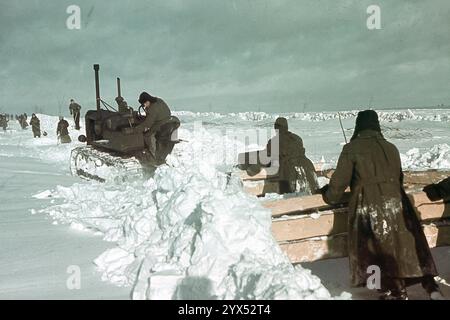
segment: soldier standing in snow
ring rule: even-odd
[[[6,115],[0,115],[0,126],[4,129],[2,130],[6,131],[8,124],[9,119],[8,119]]]
[[[79,120],[80,120],[80,116],[81,106],[74,101],[74,99],[72,99],[71,98],[69,107],[70,113],[73,117],[75,124],[75,129],[78,130],[80,129]]]
[[[430,184],[423,188],[423,190],[431,201],[436,201],[444,199],[446,200],[450,200],[450,177],[449,177],[445,179],[436,184]]]
[[[30,122],[30,124],[32,127],[33,134],[34,138],[39,137],[39,138],[41,137],[40,122],[40,121],[34,113],[33,112]]]
[[[251,175],[258,173],[262,167],[276,167],[277,165],[271,158],[273,157],[278,158],[278,168],[277,173],[280,185],[280,194],[296,192],[301,192],[305,194],[314,194],[318,189],[318,181],[313,163],[306,157],[302,139],[297,135],[289,131],[287,119],[283,117],[278,117],[275,122],[274,127],[277,132],[276,136],[269,140],[264,150],[258,152],[258,164],[240,164],[239,169],[246,170]],[[266,165],[261,164],[261,154],[263,154],[272,161]],[[278,150],[278,156],[275,154]]]
[[[59,117],[60,121],[58,122],[57,129],[57,134],[58,138],[61,143],[70,143],[71,141],[68,130],[69,124],[62,116]]]
[[[27,121],[26,120],[26,114],[21,114],[20,116],[19,114],[18,120],[20,124],[22,129],[26,129],[28,125]]]
[[[330,184],[321,189],[325,201],[330,204],[336,204],[342,202],[345,189],[350,186],[351,190],[349,205],[348,230],[348,248],[352,286],[365,286],[369,276],[369,266],[378,266],[381,271],[381,288],[384,292],[380,299],[397,300],[407,299],[406,286],[421,282],[431,299],[443,299],[434,278],[437,273],[431,253],[421,225],[403,188],[403,176],[399,152],[395,146],[384,139],[376,112],[372,110],[366,110],[358,113],[355,130],[350,142],[344,146],[338,161],[336,170],[330,180]]]

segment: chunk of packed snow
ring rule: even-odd
[[[32,196],[33,197],[37,199],[44,199],[52,197],[52,192],[50,190],[46,190],[44,191],[39,193]]]
[[[413,148],[406,152],[406,154],[401,154],[402,165],[404,169],[420,170],[427,169],[450,169],[450,146],[447,144],[439,144],[427,149]]]

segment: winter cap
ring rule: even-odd
[[[142,92],[139,97],[138,103],[143,104],[147,101],[149,101],[153,103],[156,102],[157,99],[146,92]]]
[[[357,116],[355,128],[353,135],[351,139],[352,140],[356,138],[361,131],[366,130],[373,130],[378,132],[381,133],[381,130],[379,121],[377,113],[373,110],[366,110],[364,111],[360,111]]]
[[[275,122],[274,127],[275,129],[282,130],[288,130],[288,123],[286,118],[282,117],[278,117]]]

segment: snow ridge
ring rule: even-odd
[[[286,117],[288,119],[295,119],[305,121],[317,122],[338,119],[339,115],[343,119],[348,119],[355,118],[360,110],[350,110],[352,111],[330,112],[306,112],[278,113],[254,112],[230,113],[202,112],[180,111],[175,112],[176,116],[195,118],[222,119],[226,119],[233,118],[244,121],[259,121],[274,120],[280,116]],[[386,111],[377,111],[380,121],[385,122],[398,122],[410,120],[419,121],[427,121],[450,122],[450,110],[446,109],[441,110],[437,109],[432,110],[420,109],[415,110],[407,109],[406,110]]]

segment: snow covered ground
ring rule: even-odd
[[[325,299],[333,297],[348,298],[351,289],[333,282],[324,275],[320,266],[328,262],[307,265],[313,272],[300,266],[292,266],[270,234],[270,212],[262,208],[259,200],[244,193],[239,182],[229,174],[246,144],[253,149],[264,145],[270,136],[273,122],[278,115],[262,113],[228,114],[177,112],[183,124],[178,136],[186,141],[177,145],[166,166],[159,168],[153,178],[136,180],[119,185],[113,182],[102,184],[71,177],[68,168],[71,149],[80,144],[76,139],[75,131],[71,130],[73,143],[66,145],[56,145],[56,117],[40,115],[42,128],[50,134],[45,138],[33,139],[30,130],[21,131],[14,122],[10,131],[0,134],[1,188],[0,202],[8,205],[1,208],[0,223],[3,238],[8,244],[0,249],[3,264],[0,271],[9,281],[0,283],[0,297],[34,297],[37,291],[29,288],[31,283],[40,288],[40,298],[64,297],[159,299],[183,298],[274,299]],[[380,113],[386,137],[398,146],[404,166],[412,169],[429,168],[450,169],[450,110],[406,110]],[[336,113],[283,114],[289,119],[290,129],[303,138],[308,156],[316,163],[322,159],[332,166],[335,162],[344,142]],[[77,264],[89,273],[82,272],[82,290],[66,290],[66,267]],[[356,112],[342,112],[346,136],[350,138]],[[439,248],[438,260],[449,260],[448,248]],[[25,274],[30,261],[36,261],[38,266],[31,274]],[[59,256],[50,264],[39,260]],[[446,264],[441,272],[448,276],[450,267]],[[90,262],[95,262],[96,275]],[[12,270],[10,265],[23,266]],[[86,291],[83,282],[91,289]],[[80,242],[79,249],[73,242]],[[46,218],[52,218],[54,226]],[[49,284],[48,277],[55,282]],[[352,292],[356,298],[359,292]]]
[[[6,134],[0,131],[0,273],[0,299],[127,299],[130,291],[102,281],[92,262],[101,253],[115,244],[103,241],[101,236],[91,233],[81,232],[64,225],[56,224],[46,216],[37,214],[33,209],[41,206],[41,201],[30,196],[44,189],[52,188],[56,185],[71,185],[79,180],[69,175],[65,157],[59,158],[61,154],[69,152],[70,146],[57,146],[55,134],[50,138],[33,140],[31,130],[21,131],[18,124],[10,122],[12,130],[8,130]],[[70,275],[67,271],[72,264],[79,266],[81,273],[81,286],[79,290],[69,290],[66,283]],[[50,157],[50,151],[56,152]]]

